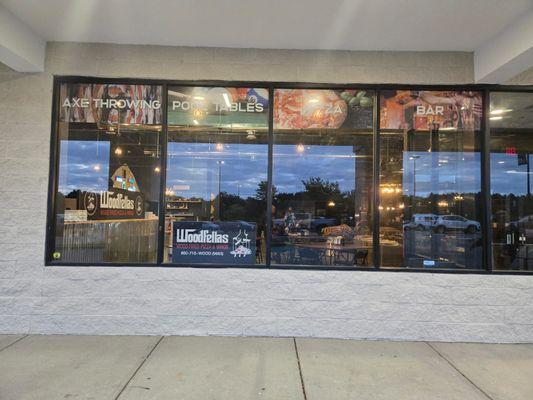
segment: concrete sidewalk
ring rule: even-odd
[[[102,336],[44,336],[0,335],[0,400],[112,399],[237,400],[261,399],[278,400],[372,399],[447,400],[533,400],[533,345],[458,344],[278,338],[184,337]]]

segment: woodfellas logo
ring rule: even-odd
[[[176,243],[181,243],[216,244],[227,244],[229,240],[229,236],[226,234],[221,234],[215,231],[206,230],[186,229],[176,229]]]
[[[91,217],[95,215],[97,211],[98,198],[96,193],[91,192],[86,192],[84,198],[84,208],[87,212],[88,217]]]
[[[84,192],[82,199],[82,206],[87,212],[88,219],[121,219],[144,218],[145,207],[143,194],[139,192],[130,192],[125,190],[115,189],[105,191],[101,191],[97,193],[93,192]]]

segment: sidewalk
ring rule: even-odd
[[[267,400],[367,400],[391,399],[396,400],[533,400],[533,345],[460,344],[277,338],[181,337],[113,336],[48,336],[0,335],[0,400],[117,399],[228,400],[262,399]]]

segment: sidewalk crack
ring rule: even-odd
[[[444,360],[456,371],[467,381],[475,388],[490,400],[496,400],[493,398],[480,387],[476,384],[469,378],[460,370],[447,358],[433,346],[428,342],[425,342],[428,346]]]
[[[10,343],[5,346],[1,348],[0,347],[0,352],[3,351],[17,343],[29,336],[29,334],[27,334],[23,336]]]
[[[130,377],[114,399],[114,400],[118,400],[129,384],[142,367],[158,346],[160,343],[164,338],[162,335],[145,357]]]
[[[307,400],[306,390],[305,389],[305,385],[301,365],[297,344],[296,339],[297,338],[293,337],[294,346],[296,355],[299,373],[302,391],[303,393],[304,400]]]

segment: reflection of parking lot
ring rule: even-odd
[[[471,220],[459,215],[416,214],[414,214],[410,220],[404,223],[404,230],[407,231],[413,230],[420,231],[430,230],[439,233],[455,232],[458,231],[472,234],[480,231],[481,227],[480,223],[474,220]]]
[[[477,269],[482,268],[482,240],[480,231],[471,232],[457,231],[459,230],[440,233],[429,230],[422,231],[414,230],[409,230],[404,232],[404,256],[406,261],[406,265],[413,267],[462,268],[469,268]]]

